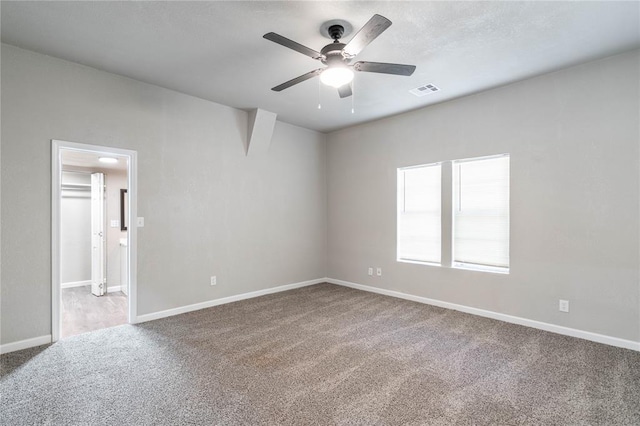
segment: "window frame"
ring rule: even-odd
[[[397,186],[396,184],[397,197],[396,206],[397,210],[396,215],[396,261],[398,262],[431,266],[442,266],[442,232],[440,232],[440,246],[439,251],[440,262],[428,261],[424,260],[404,258],[400,256],[401,220],[401,216],[404,211],[403,209],[405,197],[405,193],[401,193],[401,185],[404,190],[405,186],[404,180],[401,184],[401,175],[404,179],[404,172],[408,170],[432,167],[438,167],[440,172],[440,186],[442,186],[442,166],[443,162],[434,162],[425,164],[415,165],[397,168]],[[440,224],[442,224],[442,191],[440,187]]]
[[[440,267],[461,270],[508,275],[511,269],[511,153],[501,153],[490,155],[407,166],[397,168],[397,182],[396,189],[397,193],[396,236],[396,262]],[[508,266],[504,267],[498,266],[455,261],[454,254],[455,232],[455,212],[456,204],[454,187],[455,183],[454,173],[456,169],[455,164],[467,162],[486,160],[503,157],[509,157],[508,194],[509,201],[508,222]],[[440,214],[441,233],[440,238],[440,263],[400,258],[401,202],[404,198],[404,194],[401,194],[400,178],[402,171],[431,166],[440,166],[441,176],[440,180],[441,186],[440,199],[441,203]]]
[[[468,262],[456,261],[455,256],[455,240],[456,235],[455,231],[456,221],[455,217],[457,204],[456,195],[460,198],[460,188],[456,189],[456,179],[455,175],[456,171],[456,165],[466,163],[496,159],[507,157],[509,159],[508,192],[508,199],[510,200],[510,175],[511,177],[510,166],[511,159],[509,153],[504,153],[500,154],[453,160],[451,160],[452,167],[451,170],[451,198],[452,202],[451,211],[451,227],[450,231],[451,237],[451,268],[503,274],[509,274],[511,261],[510,260],[510,230],[511,226],[510,209],[510,201],[509,203],[509,212],[508,227],[509,225],[508,240],[509,246],[507,250],[509,259],[507,266],[499,266]]]

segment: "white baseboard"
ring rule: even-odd
[[[45,335],[37,337],[14,342],[0,345],[0,354],[3,354],[20,350],[38,346],[51,343],[52,341],[52,335]]]
[[[80,281],[63,283],[61,284],[61,288],[68,288],[79,287],[84,286],[91,285],[91,280],[87,280],[83,281]]]
[[[107,293],[116,292],[122,291],[121,290],[121,286],[107,286]]]
[[[385,289],[364,285],[336,279],[326,278],[325,281],[329,283],[365,291],[422,303],[463,312],[471,314],[538,329],[555,333],[579,338],[609,345],[633,350],[640,351],[640,342],[633,341],[552,324],[524,318],[447,302]]]
[[[326,282],[360,290],[403,299],[454,310],[511,323],[578,338],[623,348],[640,351],[640,342],[623,339],[590,332],[533,320],[442,301],[395,291],[350,282],[331,278],[321,278],[313,280],[290,284],[213,300],[138,316],[136,322],[144,322],[180,314],[247,299],[308,286]],[[11,352],[51,343],[51,335],[47,335],[0,345],[0,354]]]
[[[325,278],[318,279],[285,285],[227,297],[194,304],[142,315],[137,316],[137,323],[145,322],[198,310],[252,298],[308,286],[326,282]]]

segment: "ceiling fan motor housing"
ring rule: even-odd
[[[337,65],[339,63],[344,64],[349,62],[351,58],[347,58],[344,56],[342,51],[345,45],[344,43],[335,42],[325,46],[325,47],[321,49],[321,54],[323,55],[323,59],[321,61],[324,65],[330,66],[333,64]]]

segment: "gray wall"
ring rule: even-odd
[[[326,276],[326,158],[325,135],[277,122],[269,154],[246,158],[243,147],[247,131],[247,113],[235,109],[46,56],[2,44],[2,85],[1,232],[2,236],[1,293],[1,344],[51,334],[51,277],[50,256],[51,214],[51,139],[56,139],[138,150],[139,216],[145,216],[145,226],[138,231],[138,315],[280,285]],[[218,286],[209,286],[209,275],[218,275]]]
[[[265,156],[244,156],[247,120],[245,112],[57,59],[2,45],[1,270],[1,344],[50,334],[50,138],[132,149],[139,152],[139,215],[145,217],[145,227],[139,230],[138,314],[142,314],[324,276],[385,288],[632,340],[640,340],[639,231],[639,52],[624,54],[328,135],[277,122],[271,149]],[[511,153],[511,274],[501,275],[395,262],[396,167],[492,154]],[[570,299],[571,314],[558,313],[558,298]],[[383,277],[367,277],[367,266],[383,267]],[[218,286],[209,287],[209,275],[218,275]]]
[[[328,277],[335,278],[636,341],[640,340],[639,228],[639,97],[640,54],[636,51],[546,75],[424,109],[332,133],[328,138]],[[511,153],[511,274],[502,275],[396,262],[396,167],[495,154]],[[569,315],[558,311],[558,299],[569,299],[571,307]],[[367,266],[383,267],[383,277],[368,277]]]

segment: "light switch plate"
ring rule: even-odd
[[[139,227],[143,227],[145,226],[144,221],[144,217],[138,217],[137,220],[137,226]]]
[[[120,221],[118,220],[111,220],[110,223],[110,227],[115,228],[121,227],[120,226]]]

